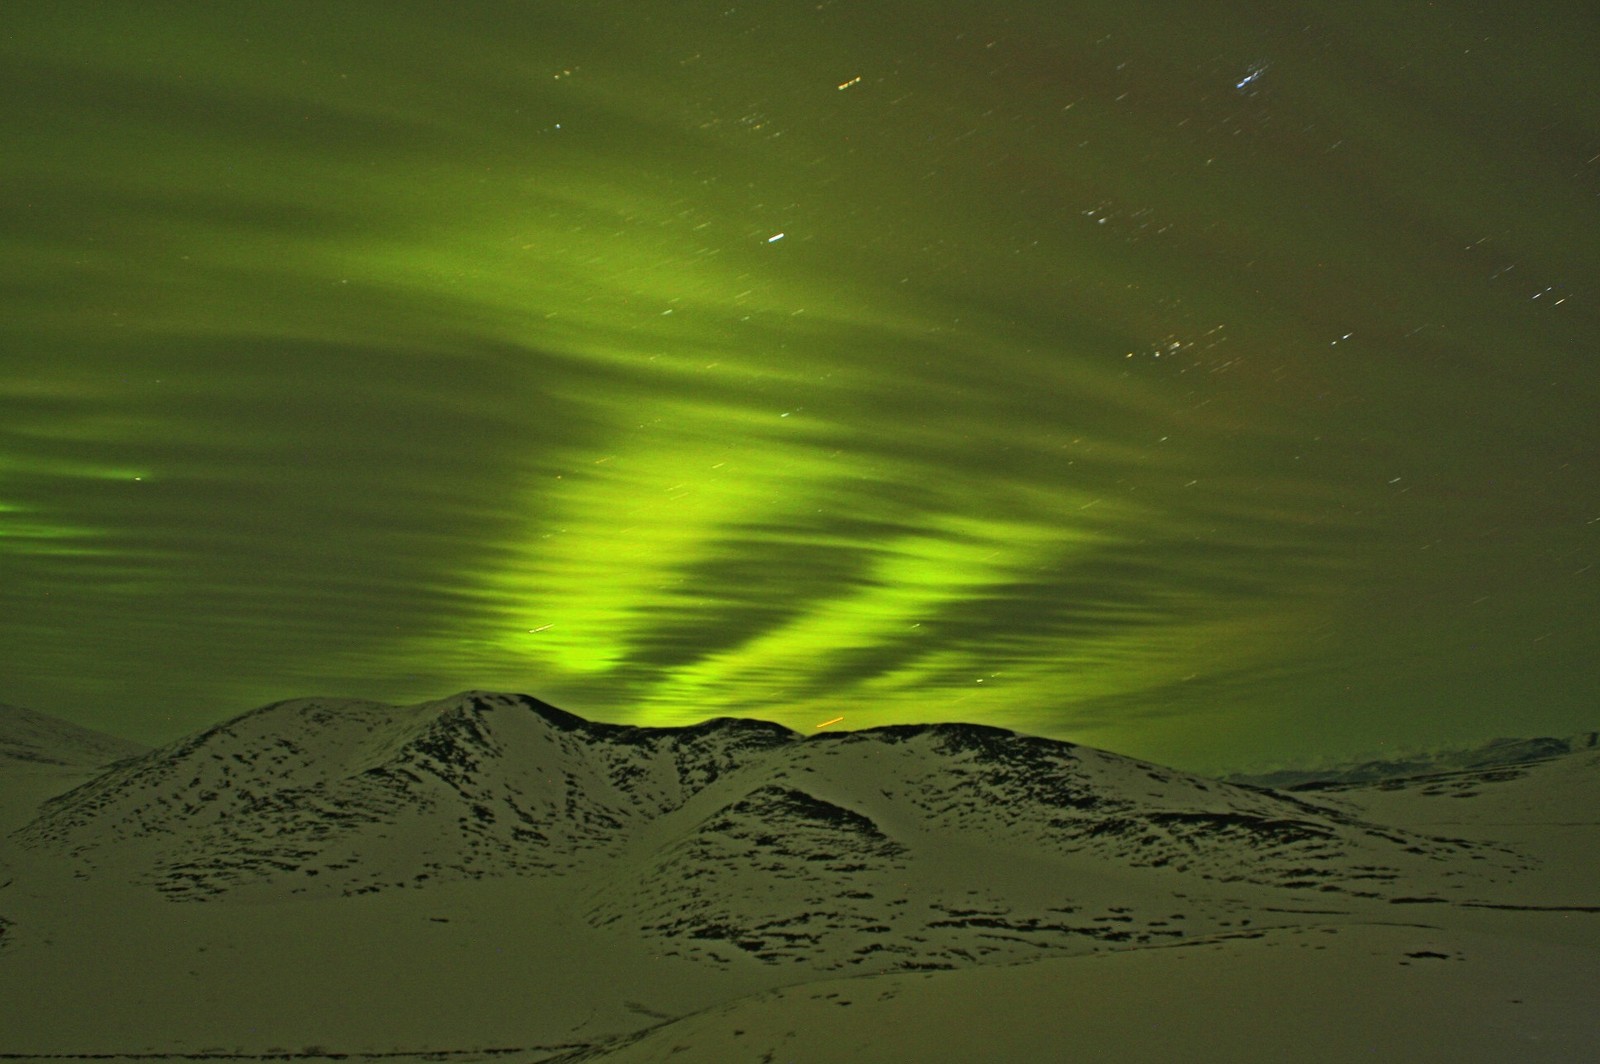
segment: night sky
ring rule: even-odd
[[[565,2],[18,3],[0,29],[0,699],[148,742],[165,741],[270,700],[315,693],[413,701],[472,687],[522,691],[599,720],[668,725],[736,714],[812,730],[948,720],[995,724],[1209,771],[1600,726],[1600,18],[1588,0],[1507,4],[1372,0],[1267,3],[572,0]]]

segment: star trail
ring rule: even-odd
[[[597,719],[663,725],[751,715],[803,730],[945,720],[998,724],[1204,770],[1591,727],[1600,675],[1600,424],[1593,362],[1600,333],[1600,21],[1580,4],[1544,3],[1499,13],[1420,3],[1044,4],[394,3],[18,4],[1,39],[0,167],[0,699],[153,743],[273,699],[318,693],[413,701],[471,687],[524,691]]]

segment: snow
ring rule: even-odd
[[[0,703],[0,805],[0,833],[4,833],[30,819],[41,802],[92,778],[109,763],[145,752],[146,747],[15,706]]]
[[[1600,967],[1594,949],[1532,942],[1517,937],[1377,924],[1288,928],[1163,947],[942,973],[815,981],[741,999],[662,1026],[600,1058],[610,1064],[640,1064],[665,1060],[919,1063],[931,1061],[1113,1061],[1123,1064],[1190,1062],[1345,1064],[1361,1060],[1428,1062],[1591,1061],[1597,1044],[1593,1008]]]
[[[1591,1016],[1600,1000],[1599,750],[1431,777],[1291,794],[1223,783],[1080,746],[971,725],[902,727],[804,737],[764,722],[721,719],[684,729],[591,724],[524,696],[473,692],[411,707],[319,698],[279,703],[63,785],[49,802],[15,788],[17,764],[0,764],[0,791],[34,802],[28,822],[5,839],[0,884],[0,1054],[323,1056],[358,1053],[524,1061],[1351,1060],[1589,1060],[1600,1050]]]

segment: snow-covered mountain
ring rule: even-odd
[[[303,700],[274,704],[117,766],[47,806],[12,838],[20,847],[71,856],[87,876],[110,854],[119,868],[173,898],[203,898],[246,889],[253,894],[348,895],[450,879],[569,874],[604,863],[623,866],[596,903],[597,918],[642,920],[640,929],[787,957],[779,943],[818,938],[789,931],[765,943],[754,923],[791,919],[799,894],[831,896],[836,919],[867,927],[886,919],[868,896],[845,901],[836,884],[907,877],[929,837],[1109,870],[1145,869],[1197,879],[1370,896],[1429,862],[1470,856],[1502,868],[1505,857],[1464,842],[1383,828],[1292,796],[1223,784],[1081,746],[973,725],[900,726],[809,737],[758,721],[718,719],[690,728],[642,728],[591,723],[526,696],[471,693],[402,710],[371,702]],[[751,912],[742,884],[752,867],[791,883]],[[1038,912],[1029,926],[1062,923]]]
[[[571,871],[589,851],[613,852],[632,826],[671,810],[746,754],[791,737],[775,725],[726,718],[684,729],[647,729],[594,724],[524,696],[475,694],[404,708],[363,701],[305,699],[272,704],[126,763],[45,806],[36,820],[12,836],[21,847],[71,854],[89,871],[109,851],[122,869],[137,867],[140,879],[173,897],[199,898],[245,887],[277,887],[298,894],[358,893],[443,880]]]
[[[34,1000],[28,1036],[4,1052],[268,1052],[293,1037],[350,1052],[486,1052],[496,1044],[524,1060],[635,1058],[682,1019],[770,990],[849,976],[888,980],[993,970],[999,965],[1237,942],[1323,927],[1431,925],[1545,907],[1578,914],[1600,895],[1567,877],[1560,848],[1581,845],[1587,829],[1569,826],[1556,847],[1471,819],[1428,812],[1440,798],[1378,790],[1292,793],[1214,781],[1079,745],[970,724],[899,726],[803,736],[768,722],[720,718],[682,729],[593,723],[523,695],[471,692],[411,707],[315,698],[278,703],[124,761],[48,801],[4,841],[17,877],[0,888],[0,1000]],[[1494,824],[1593,788],[1592,751],[1528,765],[1518,793],[1495,807]],[[175,1000],[198,994],[217,1005],[178,1035],[133,1000],[153,984]],[[94,1000],[124,1003],[88,1012],[74,1003],[88,956],[111,972],[143,965],[137,985],[106,977]],[[305,1000],[344,1001],[339,1023],[306,1011]],[[1495,802],[1492,778],[1454,809]]]

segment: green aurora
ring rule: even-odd
[[[277,698],[321,692],[410,701],[472,687],[525,691],[595,719],[660,725],[747,714],[805,730],[944,720],[997,724],[1204,770],[1597,726],[1600,654],[1600,19],[1588,4],[1268,3],[617,2],[20,3],[0,33],[0,218],[0,699],[154,743]]]

